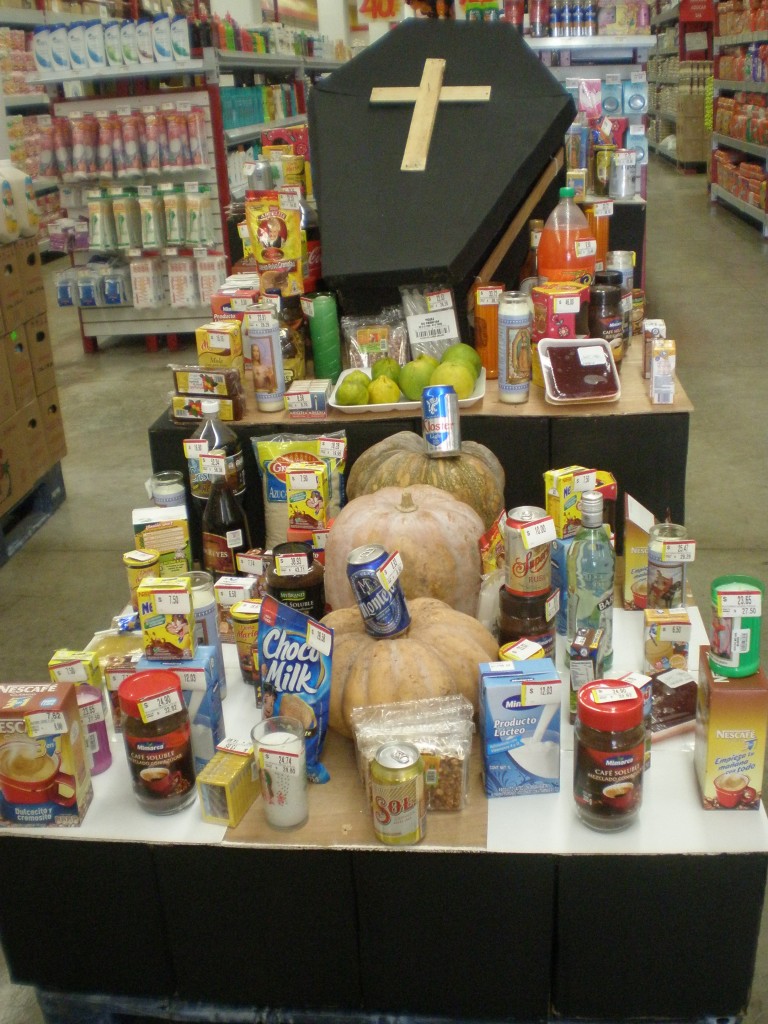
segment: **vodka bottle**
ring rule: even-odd
[[[615,566],[615,554],[602,521],[603,497],[599,492],[591,491],[582,494],[580,505],[582,521],[582,526],[574,538],[567,557],[568,616],[567,635],[568,650],[578,629],[582,627],[602,628],[605,632],[604,669],[610,668],[613,657],[612,637]]]

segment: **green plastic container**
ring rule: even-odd
[[[763,582],[753,577],[742,575],[727,575],[716,578],[711,585],[711,600],[712,616],[710,628],[710,648],[709,661],[714,672],[731,677],[742,677],[752,675],[758,671],[760,663],[760,653],[762,602],[765,590]]]

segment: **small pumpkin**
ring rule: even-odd
[[[497,659],[499,645],[489,631],[475,619],[432,598],[417,598],[408,602],[411,624],[405,633],[391,639],[375,639],[367,633],[358,609],[350,607],[331,612],[323,618],[322,623],[334,630],[334,642],[329,719],[330,727],[347,737],[352,735],[350,716],[354,708],[457,693],[464,695],[477,711],[477,688],[478,664]]]
[[[350,499],[390,486],[405,487],[414,484],[426,484],[442,489],[474,508],[482,520],[486,530],[490,527],[504,506],[505,473],[501,463],[485,445],[470,441],[463,442],[461,455],[438,458],[427,455],[423,438],[412,431],[400,431],[371,446],[356,460],[349,473],[346,491]]]
[[[434,597],[467,614],[476,615],[481,581],[482,566],[479,544],[483,531],[483,522],[474,510],[445,491],[426,485],[418,485],[406,488],[389,487],[355,498],[344,507],[334,521],[326,541],[324,582],[326,602],[333,610],[357,604],[347,577],[347,557],[354,548],[367,544],[381,544],[388,552],[399,551],[403,562],[403,571],[399,579],[406,598]]]

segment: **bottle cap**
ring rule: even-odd
[[[218,414],[220,407],[219,401],[215,399],[203,399],[201,403],[201,411],[204,416]]]
[[[640,690],[632,685],[615,680],[601,680],[593,681],[582,686],[577,693],[577,717],[582,724],[601,732],[623,732],[642,724],[644,711],[643,704],[643,696]],[[611,700],[611,690],[616,690],[617,699]],[[634,691],[630,696],[628,691]]]
[[[602,519],[603,497],[599,491],[587,491],[582,493],[579,505],[582,513],[582,521],[586,516],[593,520],[597,519],[599,523]]]
[[[135,718],[139,717],[138,705],[140,701],[156,698],[175,692],[182,695],[181,684],[177,675],[174,671],[163,669],[153,669],[132,674],[124,679],[118,689],[118,698],[121,710],[125,714]]]
[[[575,189],[571,187],[563,187],[559,190],[559,194],[561,198],[574,198],[575,194]]]

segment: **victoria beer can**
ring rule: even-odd
[[[390,587],[385,586],[379,572],[391,557],[381,545],[370,544],[354,548],[347,557],[347,575],[367,632],[375,638],[390,638],[400,635],[410,626],[410,617],[401,585],[398,580]]]
[[[374,831],[380,841],[389,845],[410,845],[418,843],[424,837],[426,830],[426,802],[424,764],[418,749],[412,744],[391,742],[379,747],[371,764],[371,797]]]
[[[528,298],[523,292],[515,291],[502,292],[498,312],[499,375],[498,379],[499,393],[499,400],[506,403],[525,403],[529,397],[532,363],[531,339],[532,316]]]
[[[549,594],[551,586],[551,573],[550,544],[545,544],[529,548],[524,544],[522,530],[540,520],[547,518],[547,513],[543,508],[532,506],[520,506],[508,511],[505,527],[505,550],[506,572],[505,586],[508,591],[519,596],[532,597]]]
[[[447,457],[461,454],[460,416],[457,396],[453,387],[448,385],[432,385],[424,388],[422,392],[422,414],[423,434],[427,455],[434,457]]]

